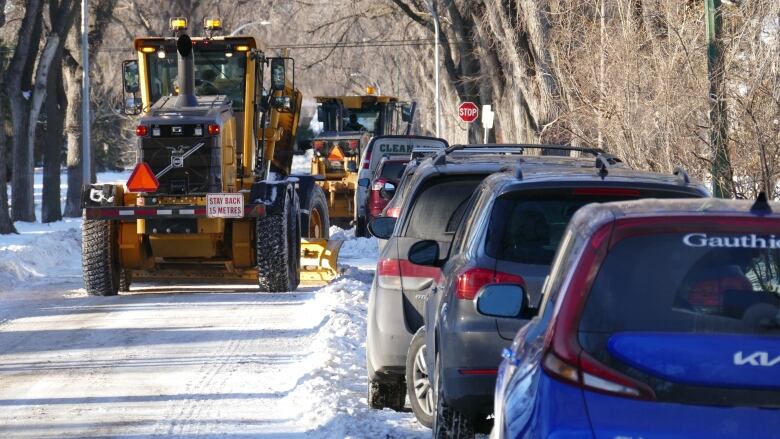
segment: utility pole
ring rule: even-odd
[[[725,74],[722,44],[722,4],[721,0],[704,0],[705,8],[707,43],[708,77],[710,85],[709,90],[710,123],[711,121],[710,138],[713,150],[712,175],[712,192],[715,197],[731,198],[731,166],[727,150],[728,131],[727,108],[725,98]]]
[[[434,54],[435,62],[435,131],[436,137],[440,137],[441,114],[440,101],[440,82],[439,59],[439,18],[435,3],[435,0],[429,0],[427,4],[433,19],[435,38],[435,52]]]
[[[82,44],[82,65],[83,69],[82,76],[82,163],[83,180],[81,184],[86,185],[91,183],[91,146],[90,137],[90,106],[89,59],[88,24],[89,20],[88,11],[88,0],[82,0],[81,4],[82,24],[81,22]]]

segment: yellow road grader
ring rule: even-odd
[[[325,193],[330,214],[330,222],[343,228],[356,224],[358,235],[366,227],[361,221],[365,216],[362,194],[358,185],[361,160],[370,159],[370,140],[375,137],[389,135],[409,134],[416,104],[400,102],[397,97],[381,95],[375,87],[368,87],[365,95],[319,96],[315,98],[318,105],[317,116],[324,130],[312,139],[312,147],[314,151],[311,167],[311,174],[323,178],[316,182]]]
[[[328,219],[326,197],[314,177],[291,175],[292,157],[302,98],[295,86],[294,60],[286,56],[268,56],[251,36],[215,36],[222,28],[218,19],[205,19],[206,37],[188,37],[186,19],[178,18],[170,20],[173,37],[147,37],[135,39],[136,59],[123,62],[124,109],[127,114],[140,115],[136,126],[138,163],[126,184],[94,184],[85,186],[82,193],[83,217],[83,273],[87,292],[92,295],[113,295],[128,290],[132,281],[146,279],[252,279],[263,292],[295,291],[300,282],[326,282],[334,277],[340,242],[328,241],[323,219]]]

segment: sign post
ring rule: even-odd
[[[491,105],[482,105],[482,116],[481,121],[483,128],[484,137],[483,139],[483,143],[488,144],[488,138],[489,130],[492,129],[494,121],[494,114],[495,114],[492,110]]]
[[[469,124],[474,122],[478,118],[479,112],[477,105],[473,102],[464,102],[459,105],[458,110],[458,115],[461,121]]]

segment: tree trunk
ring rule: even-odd
[[[82,120],[81,116],[82,98],[82,68],[70,52],[66,51],[64,55],[64,77],[66,86],[67,102],[65,121],[65,132],[67,140],[67,157],[66,162],[68,178],[67,196],[64,217],[81,217],[80,197],[83,179],[82,170]]]
[[[7,192],[6,159],[6,139],[4,123],[5,119],[4,108],[5,108],[4,97],[0,92],[0,234],[17,233],[9,214]]]
[[[64,111],[67,104],[63,83],[62,58],[61,51],[53,62],[47,85],[47,94],[48,98],[45,103],[45,109],[47,117],[47,125],[43,155],[44,164],[43,173],[43,188],[41,221],[47,223],[62,220],[60,184],[61,186],[61,149],[63,141],[64,121]]]
[[[28,0],[26,4],[25,13],[17,39],[17,45],[8,68],[6,89],[10,105],[14,140],[13,149],[12,200],[12,220],[35,221],[34,196],[34,184],[31,148],[28,143],[28,101],[33,67],[37,56],[38,46],[37,42],[40,36],[41,22],[42,0]]]
[[[82,91],[81,33],[77,25],[68,35],[64,56],[64,74],[67,87],[67,107],[65,119],[65,131],[67,139],[67,159],[68,185],[67,196],[64,217],[81,217],[80,199],[83,182],[82,163],[82,122],[81,109],[83,96]],[[106,28],[111,21],[118,0],[104,0],[96,3],[91,15],[94,20],[94,27],[90,33],[91,44],[89,52],[91,57],[100,45]],[[73,21],[81,20],[78,7]],[[90,164],[94,180],[95,170],[94,161]],[[90,155],[94,159],[95,153]]]

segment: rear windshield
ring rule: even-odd
[[[763,334],[780,335],[780,243],[775,236],[751,235],[719,235],[691,233],[676,233],[630,237],[618,242],[605,259],[592,287],[580,325],[580,331],[610,333],[628,331]],[[775,242],[778,248],[770,248]]]
[[[637,195],[630,195],[631,191],[619,191],[614,195],[602,195],[602,191],[591,194],[587,188],[575,189],[562,189],[521,191],[506,195],[497,199],[494,205],[486,241],[486,251],[488,255],[500,260],[535,265],[550,265],[562,236],[569,221],[577,210],[588,203],[616,201],[639,198],[639,191],[634,191]]]
[[[468,176],[455,179],[437,179],[426,183],[413,201],[409,215],[405,236],[420,239],[427,239],[441,241],[450,241],[453,234],[463,214],[467,201],[484,177],[472,177]]]
[[[407,162],[385,162],[382,166],[379,177],[387,180],[396,182],[400,179],[406,166]]]

